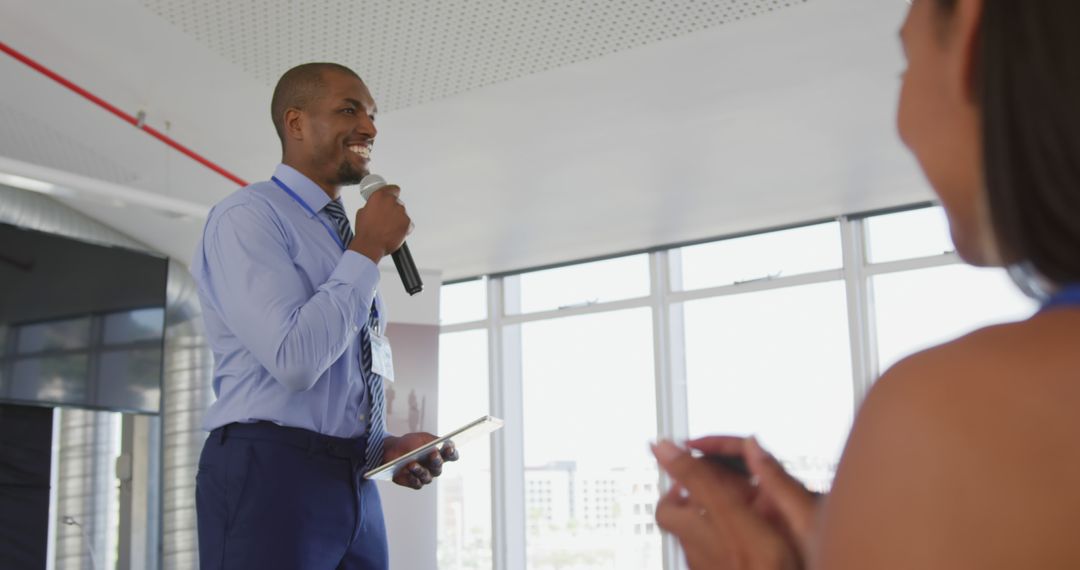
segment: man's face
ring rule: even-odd
[[[345,73],[335,72],[325,72],[323,77],[325,85],[322,96],[308,105],[305,138],[309,144],[310,158],[320,181],[336,186],[357,184],[368,172],[370,154],[377,132],[374,123],[377,108],[370,93],[362,81]]]

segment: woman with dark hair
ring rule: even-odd
[[[900,35],[908,62],[900,97],[898,127],[947,212],[957,252],[970,264],[1005,266],[1024,291],[1042,301],[1042,310],[1026,321],[988,328],[905,359],[882,376],[859,411],[828,498],[817,500],[751,439],[710,437],[687,444],[708,453],[743,455],[754,477],[750,481],[696,458],[668,441],[654,447],[659,462],[677,484],[658,504],[657,521],[680,540],[691,568],[950,569],[1080,568],[1080,541],[1075,537],[1080,516],[1080,32],[1080,3],[1075,0],[914,0]]]

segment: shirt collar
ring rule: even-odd
[[[299,171],[285,164],[278,164],[273,175],[287,186],[303,200],[315,212],[319,212],[330,202],[330,198],[322,188]]]

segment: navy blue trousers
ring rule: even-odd
[[[276,569],[345,570],[384,570],[388,568],[388,546],[381,504],[375,483],[361,478],[366,439],[335,438],[300,429],[283,427],[267,422],[232,424],[213,430],[204,445],[198,468],[196,498],[200,564],[201,570]]]

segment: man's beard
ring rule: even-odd
[[[340,164],[336,174],[336,180],[337,184],[343,186],[359,184],[361,180],[368,172],[359,171],[353,167],[351,163],[346,159]]]

